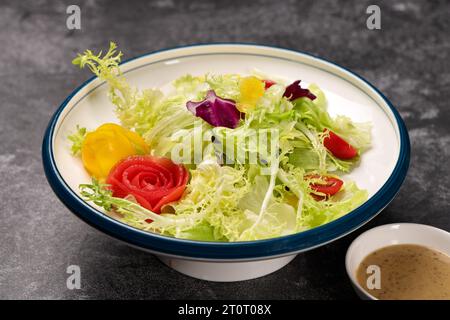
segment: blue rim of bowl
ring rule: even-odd
[[[58,118],[61,113],[75,94],[97,77],[90,78],[73,91],[63,102],[52,117],[45,132],[42,148],[42,156],[44,169],[48,182],[59,199],[74,213],[85,222],[97,229],[111,236],[134,246],[156,253],[190,259],[209,260],[252,260],[267,259],[308,250],[328,243],[350,233],[370,220],[386,207],[398,192],[407,174],[410,158],[410,141],[406,127],[399,113],[388,99],[374,86],[364,78],[346,68],[326,59],[304,52],[280,47],[247,43],[207,43],[182,46],[159,50],[145,54],[123,61],[122,64],[147,56],[163,52],[189,47],[230,45],[237,46],[253,46],[270,49],[279,49],[298,54],[302,54],[331,64],[355,76],[374,90],[387,104],[395,117],[399,131],[400,149],[398,160],[392,173],[383,186],[367,201],[359,207],[340,218],[321,226],[295,234],[270,239],[238,242],[213,242],[179,239],[136,229],[110,217],[91,206],[76,195],[63,180],[56,166],[52,148],[52,138]]]

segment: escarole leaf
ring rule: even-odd
[[[210,89],[214,91],[217,95],[225,99],[228,99],[236,101],[238,100],[240,94],[239,87],[240,76],[236,74],[228,74],[222,75],[206,74],[205,81],[208,85]]]
[[[86,128],[84,127],[80,127],[78,124],[76,127],[76,131],[72,134],[68,136],[69,141],[73,142],[72,143],[71,150],[72,155],[77,156],[79,156],[81,152],[82,146],[82,145],[87,134],[88,133]]]
[[[305,165],[305,169],[312,168],[317,165],[323,170],[334,171],[350,172],[351,168],[358,164],[360,160],[360,156],[347,160],[339,159],[322,147],[325,129],[331,130],[337,134],[357,149],[359,155],[370,147],[371,139],[371,127],[370,123],[355,123],[350,118],[343,116],[339,116],[332,118],[327,111],[327,103],[326,98],[322,90],[316,84],[309,85],[309,88],[317,98],[313,101],[307,98],[300,98],[294,101],[294,109],[297,113],[301,121],[298,125],[305,133],[305,128],[314,134],[308,134],[312,148],[305,146],[300,147],[293,152],[290,156],[292,163],[299,166]]]
[[[119,64],[121,61],[122,53],[117,51],[117,47],[115,43],[111,41],[109,49],[106,54],[102,55],[102,52],[96,55],[90,50],[86,50],[83,54],[79,54],[72,62],[73,64],[83,68],[87,67],[98,77],[108,83],[109,87],[109,95],[111,100],[116,107],[116,113],[123,126],[134,130],[141,135],[154,125],[163,98],[163,94],[158,90],[145,90],[141,92],[130,86],[120,71]]]
[[[173,85],[176,91],[176,94],[182,96],[186,97],[187,100],[195,100],[193,101],[201,100],[204,96],[206,91],[210,89],[210,87],[205,81],[205,76],[193,76],[189,74],[181,77],[173,81]]]
[[[246,176],[246,172],[244,168],[224,166],[218,165],[214,157],[209,157],[199,164],[195,170],[191,170],[191,180],[187,188],[185,197],[180,201],[172,206],[177,216],[178,214],[191,215],[200,212],[203,214],[203,222],[191,228],[183,230],[183,232],[176,230],[171,231],[174,236],[189,238],[194,234],[198,236],[200,231],[204,232],[209,228],[211,230],[203,234],[208,235],[207,239],[193,238],[200,240],[210,240],[211,234],[215,240],[219,240],[236,241],[245,227],[243,211],[238,208],[238,204],[241,198],[250,191],[251,184]]]
[[[304,198],[303,210],[300,223],[309,229],[327,223],[336,219],[355,209],[367,200],[367,191],[359,189],[354,182],[345,182],[343,189],[329,199],[320,201],[317,201],[309,195]]]
[[[349,117],[343,116],[338,116],[333,119],[333,125],[332,130],[341,137],[354,147],[361,153],[365,151],[370,148],[371,144],[371,131],[372,127],[371,123],[367,122],[357,123],[352,121]]]
[[[288,192],[295,196],[294,201],[297,201],[296,224],[296,230],[299,231],[313,228],[336,219],[356,208],[366,201],[368,196],[367,191],[359,189],[354,182],[345,182],[343,188],[336,194],[328,198],[318,201],[311,196],[311,189],[308,182],[304,178],[304,171],[300,168],[289,167],[288,170],[280,169],[278,173],[278,177],[283,184],[289,188]]]
[[[255,188],[247,195],[241,199],[239,206],[244,212],[247,227],[237,240],[243,241],[270,238],[294,233],[296,229],[296,213],[294,207],[286,203],[276,201],[273,195],[275,185],[276,173],[268,180],[266,176],[257,176],[255,179]]]
[[[321,130],[326,127],[340,136],[362,153],[363,152],[370,148],[371,140],[371,131],[372,125],[368,122],[360,122],[360,123],[352,121],[349,117],[339,115],[334,118],[322,114],[319,118],[323,119]],[[313,102],[318,109],[326,112],[327,108],[327,101],[324,92],[315,84],[311,84],[309,87],[310,91],[315,94],[317,98]]]
[[[170,141],[170,136],[179,130],[191,127],[193,126],[195,119],[184,106],[187,100],[185,93],[191,90],[186,83],[195,81],[198,84],[198,79],[186,79],[178,83],[179,89],[175,94],[166,98],[160,90],[152,89],[148,89],[140,91],[129,85],[120,70],[119,65],[122,56],[122,52],[117,52],[117,45],[111,41],[109,51],[103,55],[101,51],[98,55],[87,49],[83,54],[79,54],[73,61],[73,64],[77,65],[81,68],[87,67],[97,76],[108,83],[109,87],[109,98],[116,107],[115,111],[122,125],[127,128],[135,131],[143,137],[153,150],[153,154],[162,156],[167,155],[167,142]]]
[[[120,115],[120,111],[128,109],[135,106],[136,102],[139,98],[138,91],[130,86],[122,75],[119,66],[123,52],[117,52],[117,46],[114,42],[110,42],[109,50],[103,55],[102,51],[96,55],[90,50],[86,50],[83,54],[79,54],[72,62],[73,64],[83,68],[87,67],[98,77],[103,80],[107,81],[110,87],[110,92],[111,98],[117,107],[118,114]]]

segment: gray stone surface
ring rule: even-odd
[[[450,230],[449,184],[450,121],[450,2],[446,1],[321,1],[182,1],[169,0],[149,1],[11,1],[0,0],[0,210],[0,298],[49,299],[135,298],[144,299],[211,298],[258,299],[356,299],[345,273],[344,256],[349,243],[365,229],[390,222],[419,222]],[[408,126],[412,144],[411,168],[404,185],[396,198],[385,211],[365,227],[342,239],[313,251],[299,255],[290,265],[278,272],[263,278],[239,283],[210,283],[189,278],[169,269],[152,256],[114,241],[80,221],[59,202],[48,185],[42,170],[40,150],[44,130],[53,112],[70,92],[90,75],[73,67],[70,62],[75,53],[88,48],[97,49],[106,47],[110,39],[116,41],[129,57],[162,48],[201,42],[239,41],[281,46],[307,51],[334,61],[359,73],[381,89],[399,109]],[[66,6],[75,2],[82,8],[82,31],[70,31],[65,28]],[[382,13],[382,31],[369,31],[365,26],[365,10],[371,2],[380,5]],[[66,267],[71,264],[80,265],[82,272],[82,290],[66,290]]]

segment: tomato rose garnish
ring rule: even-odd
[[[140,205],[153,212],[160,213],[162,206],[169,203],[180,199],[185,189],[189,177],[188,172],[184,166],[176,164],[169,159],[150,156],[131,156],[119,162],[111,171],[106,181],[113,193],[113,196],[123,198],[132,195]]]

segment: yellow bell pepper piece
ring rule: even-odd
[[[265,89],[264,82],[257,78],[253,76],[249,76],[241,79],[239,86],[240,92],[240,97],[236,107],[242,112],[246,112],[254,108],[258,100],[263,96]]]
[[[108,123],[99,127],[94,131],[87,134],[82,145],[81,154],[82,161],[84,166],[90,175],[101,180],[105,179],[114,165],[121,160],[129,156],[139,154],[147,154],[149,150],[148,146],[139,135],[116,124]]]

